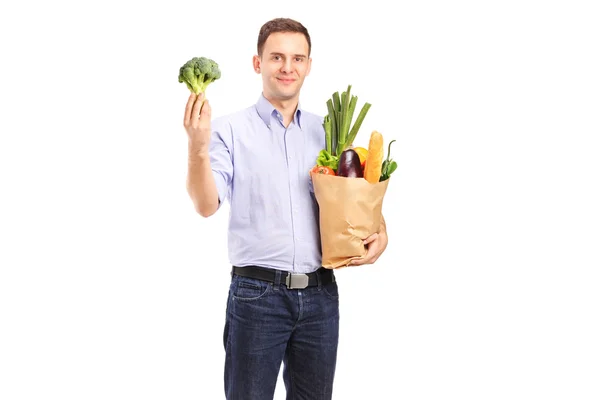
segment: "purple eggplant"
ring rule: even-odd
[[[343,151],[339,157],[339,161],[338,165],[337,174],[339,176],[354,178],[363,178],[363,172],[361,164],[359,155],[352,149],[348,149]]]

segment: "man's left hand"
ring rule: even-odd
[[[378,233],[374,233],[364,240],[364,243],[367,247],[367,253],[364,258],[358,259],[353,260],[349,262],[348,266],[354,266],[368,264],[372,264],[379,258],[386,248],[388,243],[387,233],[384,231]]]

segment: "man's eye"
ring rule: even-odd
[[[302,62],[304,59],[300,57],[299,57],[297,58],[296,59],[297,62]]]

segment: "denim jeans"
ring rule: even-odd
[[[223,340],[225,351],[225,366],[224,377],[226,400],[273,400],[280,368],[283,362],[283,379],[287,394],[286,400],[331,400],[337,355],[339,324],[339,298],[337,283],[335,282],[299,289],[288,289],[284,283],[277,284],[233,274],[229,291]],[[278,271],[278,278],[286,275]]]

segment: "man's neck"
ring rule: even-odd
[[[294,115],[298,105],[298,97],[293,98],[288,100],[274,99],[265,96],[270,103],[282,114],[284,124],[287,128],[293,119]]]

